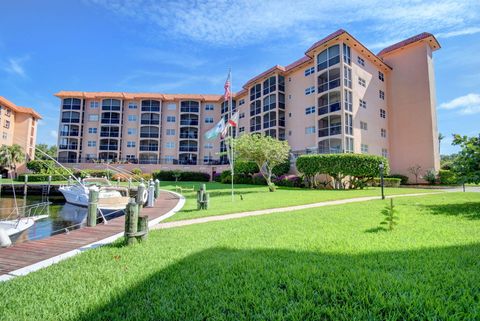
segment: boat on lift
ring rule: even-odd
[[[124,187],[113,186],[107,178],[86,178],[73,184],[69,185],[63,185],[59,187],[59,190],[65,198],[66,202],[77,206],[88,207],[89,201],[89,196],[90,188],[94,187],[98,188],[99,193],[98,208],[103,211],[112,211],[125,209],[129,201],[128,188]]]

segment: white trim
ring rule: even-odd
[[[124,236],[124,232],[121,232],[101,240],[88,244],[77,249],[72,250],[22,268],[10,272],[6,274],[0,275],[0,282],[9,280],[18,276],[22,276],[49,266],[88,250],[112,243],[118,239]],[[149,221],[148,226],[150,228],[162,221],[172,216],[180,210],[185,205],[185,197],[175,192],[161,189],[161,191],[168,192],[177,196],[180,199],[173,209],[159,217]]]

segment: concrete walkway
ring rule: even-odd
[[[327,206],[338,205],[375,200],[381,199],[377,196],[372,196],[370,197],[365,197],[346,199],[341,200],[327,201],[316,203],[286,207],[245,212],[221,215],[204,217],[178,221],[162,223],[155,225],[150,229],[165,229],[205,223],[216,221],[222,221],[247,217],[265,215],[269,214],[293,211]],[[408,197],[430,195],[444,193],[442,190],[429,193],[422,193],[406,194],[387,196],[386,198]]]

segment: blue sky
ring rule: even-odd
[[[306,0],[288,1],[184,1],[122,0],[0,0],[0,95],[19,105],[35,107],[44,117],[38,130],[38,143],[56,144],[59,110],[59,100],[52,95],[61,90],[184,93],[222,93],[227,71],[231,66],[233,75],[233,88],[236,92],[250,78],[276,64],[286,65],[303,56],[305,50],[315,41],[340,28],[345,29],[375,52],[392,43],[424,31],[434,33],[443,47],[435,55],[439,130],[447,137],[442,144],[442,154],[455,151],[451,144],[451,133],[474,135],[479,134],[480,108],[480,2],[476,0],[450,1],[402,1],[366,0],[341,3],[337,1]]]

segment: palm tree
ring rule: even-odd
[[[438,134],[439,150],[439,155],[440,153],[440,149],[441,141],[446,137],[441,133]]]
[[[0,148],[0,166],[14,171],[16,178],[17,174],[17,164],[22,163],[25,159],[25,155],[20,145],[16,144],[11,146],[3,145]]]

